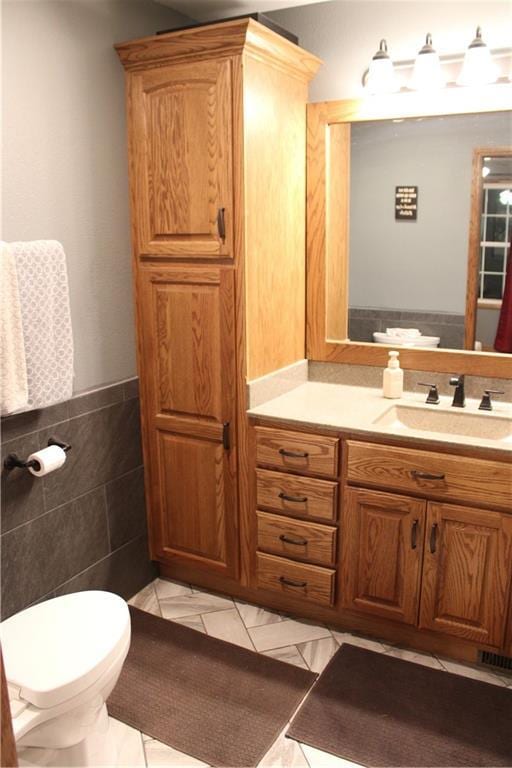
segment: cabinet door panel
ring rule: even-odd
[[[349,488],[344,506],[342,528],[341,583],[342,605],[346,608],[392,619],[409,624],[415,624],[417,620],[425,509],[425,502],[396,495]]]
[[[232,200],[232,91],[231,60],[221,62],[207,61],[161,68],[132,74],[130,82],[131,131],[130,148],[137,249],[139,253],[166,256],[211,258],[232,257]],[[220,210],[224,218],[224,234],[218,218]]]
[[[235,360],[234,337],[234,276],[231,267],[167,266],[159,268],[150,266],[139,269],[139,300],[143,415],[147,470],[151,479],[149,493],[149,511],[152,551],[155,557],[163,561],[178,560],[191,563],[229,575],[235,575],[238,561],[236,488],[236,436],[234,418],[234,374]]]
[[[507,591],[510,579],[512,546],[512,517],[499,513],[444,504],[429,503],[425,544],[424,569],[420,621],[422,627],[498,647],[503,644],[507,604]]]

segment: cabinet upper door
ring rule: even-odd
[[[205,61],[159,68],[129,74],[129,107],[128,111],[133,230],[136,253],[187,258],[224,258],[233,256],[232,113],[232,63],[230,59],[221,61]]]
[[[507,609],[507,594],[512,566],[512,516],[494,512],[445,504],[429,503],[426,530],[420,626],[429,629],[498,647],[503,644]]]
[[[341,589],[343,607],[410,624],[417,624],[420,577],[424,528],[425,502],[398,495],[358,489],[349,489],[346,496],[342,522]]]

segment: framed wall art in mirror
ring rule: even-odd
[[[385,365],[389,349],[400,344],[403,368],[477,374],[485,376],[512,377],[512,357],[493,351],[489,328],[482,321],[476,288],[487,293],[498,290],[494,270],[502,255],[500,293],[505,285],[508,241],[506,235],[509,208],[506,189],[500,191],[507,202],[495,232],[498,214],[490,213],[497,194],[483,191],[474,166],[484,157],[512,155],[512,87],[502,84],[474,91],[458,87],[433,94],[408,93],[356,101],[325,102],[308,105],[308,217],[307,240],[308,290],[308,358],[316,360],[374,365]],[[483,252],[482,237],[501,235],[504,243],[492,240]],[[487,199],[490,207],[485,215],[475,207]],[[488,233],[480,228],[487,223]]]

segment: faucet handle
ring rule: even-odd
[[[492,411],[492,406],[491,395],[498,395],[505,394],[504,391],[488,389],[489,390],[484,390],[484,394],[482,398],[481,402],[479,406],[479,410],[483,410]]]
[[[429,391],[425,402],[429,404],[439,404],[440,400],[438,389],[436,384],[428,383],[418,382],[418,386],[424,386],[429,387]]]

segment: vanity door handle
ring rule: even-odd
[[[279,498],[280,498],[284,501],[292,502],[297,503],[305,503],[309,500],[307,496],[292,496],[282,492],[279,493]]]
[[[434,523],[431,528],[430,539],[429,546],[430,544],[430,550],[431,554],[435,554],[436,550],[437,540],[437,536],[438,524]]]
[[[296,538],[291,537],[286,534],[282,534],[278,537],[283,542],[299,546],[305,546],[308,544],[308,540],[302,537]]]
[[[411,529],[411,547],[413,550],[417,548],[417,534],[419,522],[419,519],[414,519]]]
[[[225,227],[225,208],[218,208],[217,217],[217,223],[218,235],[224,244],[226,236]]]
[[[299,451],[296,452],[287,450],[283,448],[280,448],[279,451],[280,454],[285,457],[296,458],[307,458],[309,455],[309,453],[304,451],[303,452]]]
[[[296,581],[288,579],[284,576],[280,576],[279,579],[280,582],[285,585],[298,588],[303,588],[307,586],[307,581]]]
[[[411,470],[411,475],[413,479],[434,480],[445,480],[445,473],[430,473],[422,471],[416,470]]]

